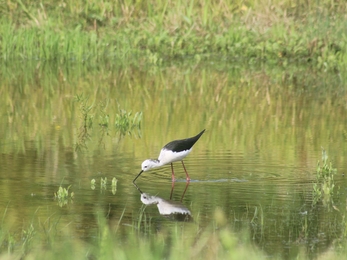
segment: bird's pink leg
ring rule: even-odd
[[[173,167],[173,163],[171,163],[172,175],[172,182],[175,182],[175,179]]]
[[[172,198],[173,192],[174,190],[175,182],[172,182],[172,186],[170,196],[170,201]]]
[[[187,181],[186,184],[185,190],[184,191],[181,197],[180,203],[181,202],[182,202],[183,199],[188,187],[190,183],[191,182]]]
[[[183,160],[181,161],[186,174],[186,179],[188,183],[190,180],[191,180],[186,170]]]

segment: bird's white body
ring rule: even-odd
[[[161,151],[157,160],[149,159],[145,160],[142,164],[141,166],[143,171],[147,171],[153,168],[160,167],[167,164],[178,161],[182,161],[192,150],[192,147],[191,149],[179,152],[174,152],[170,150],[163,148]]]
[[[188,149],[190,150],[186,150],[179,152],[174,152],[170,150],[163,148],[160,153],[158,159],[159,161],[163,163],[163,165],[174,162],[183,160],[192,150],[192,148]]]

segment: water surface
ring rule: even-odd
[[[145,205],[140,201],[140,191],[133,186],[132,181],[139,171],[143,160],[157,157],[162,146],[172,140],[194,136],[203,129],[207,129],[184,162],[192,180],[187,185],[184,171],[180,163],[175,163],[176,183],[171,183],[171,169],[169,165],[142,174],[136,182],[142,192],[179,202],[190,210],[193,224],[203,229],[213,223],[216,209],[222,209],[236,233],[246,229],[252,241],[269,256],[295,257],[302,248],[310,255],[318,255],[328,249],[341,234],[341,223],[346,207],[345,159],[347,154],[346,87],[344,79],[335,75],[318,75],[307,68],[289,68],[245,67],[238,65],[208,64],[174,64],[161,67],[123,67],[111,64],[97,66],[73,64],[58,68],[50,64],[17,64],[3,70],[4,79],[0,84],[2,102],[0,106],[2,121],[0,128],[1,141],[0,172],[0,202],[5,221],[15,233],[33,223],[47,227],[54,222],[61,228],[68,228],[75,236],[87,241],[95,241],[97,234],[97,214],[101,213],[125,235],[144,211],[155,229],[172,224],[175,220],[161,216],[156,205]],[[335,196],[327,203],[320,202],[313,206],[313,184],[316,180],[317,161],[321,160],[322,146],[338,171],[334,178]],[[123,136],[113,127],[120,109],[143,114],[141,129],[135,128]],[[74,192],[74,199],[62,204],[53,198],[60,185]],[[87,105],[92,109],[87,113],[92,124],[85,139],[81,138]],[[107,128],[101,126],[106,114],[110,123]],[[86,97],[85,102],[76,102],[76,94]],[[111,181],[114,177],[118,179],[116,189],[112,190]],[[99,184],[106,177],[106,187]],[[97,180],[94,188],[91,184],[92,179]]]

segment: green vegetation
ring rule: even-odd
[[[107,177],[103,178],[101,176],[100,187],[100,188],[106,190],[107,182]]]
[[[75,100],[80,106],[81,120],[81,124],[78,132],[78,136],[76,146],[76,150],[87,149],[87,141],[92,138],[92,133],[94,122],[94,118],[99,118],[98,129],[99,127],[99,145],[105,145],[105,137],[110,136],[110,131],[115,130],[113,131],[118,132],[120,137],[127,135],[132,135],[132,132],[137,131],[137,135],[140,136],[141,125],[142,117],[142,112],[137,112],[133,117],[131,112],[128,112],[118,107],[119,111],[115,116],[114,123],[114,128],[110,128],[110,119],[109,114],[105,112],[107,108],[104,102],[100,102],[99,109],[94,109],[97,107],[93,104],[88,103],[89,98],[85,97],[82,95],[76,95]]]
[[[71,192],[69,195],[69,190],[71,187],[71,185],[67,187],[69,188],[64,188],[61,186],[59,186],[59,188],[57,192],[55,193],[54,194],[55,199],[57,200],[60,207],[67,205],[68,202],[72,200],[74,196],[74,192]]]
[[[320,162],[318,160],[316,175],[316,180],[313,185],[313,205],[314,205],[320,201],[322,201],[324,205],[326,205],[330,206],[330,205],[334,206],[333,197],[335,188],[334,175],[335,175],[337,170],[336,169],[332,167],[332,162],[328,163],[328,156],[323,147],[322,150],[322,166]]]
[[[115,195],[117,190],[117,184],[118,180],[114,177],[112,180],[112,185],[111,183],[112,190],[112,194]]]
[[[81,123],[80,130],[78,136],[78,142],[76,145],[76,150],[80,150],[82,148],[80,147],[87,148],[86,143],[86,142],[90,137],[89,131],[92,127],[93,123],[93,115],[90,114],[91,110],[93,107],[93,105],[87,105],[87,103],[88,99],[78,95],[76,97],[76,102],[80,102],[81,119]]]
[[[96,181],[97,180],[93,179],[91,181],[91,189],[94,190],[95,189]]]
[[[111,184],[111,191],[113,195],[115,195],[117,190],[117,182],[118,182],[117,178],[113,177]],[[100,190],[106,190],[107,188],[107,177],[103,178],[101,176],[100,181]],[[94,190],[95,190],[96,186],[96,181],[97,180],[93,179],[91,181],[91,189]]]
[[[344,1],[292,1],[288,0],[282,1],[277,0],[271,1],[254,0],[250,1],[207,1],[203,0],[193,1],[105,1],[87,0],[76,1],[70,0],[57,2],[51,1],[40,2],[24,1],[2,1],[0,12],[1,21],[0,26],[0,55],[3,60],[17,59],[68,62],[81,62],[107,59],[128,62],[134,58],[137,64],[140,60],[154,64],[164,63],[173,58],[212,59],[225,60],[230,62],[241,61],[248,63],[264,62],[284,66],[292,62],[308,64],[314,68],[325,70],[341,69],[347,65],[346,44],[346,19],[347,7]]]
[[[133,131],[137,130],[137,134],[139,137],[141,133],[140,130],[141,130],[142,112],[137,112],[133,115],[132,116],[132,112],[128,112],[122,109],[119,109],[119,113],[117,115],[116,113],[115,124],[115,128],[119,131],[121,135],[132,135]]]

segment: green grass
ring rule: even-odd
[[[57,4],[52,1],[41,3],[19,0],[15,3],[5,2],[0,10],[1,19],[0,32],[0,57],[4,60],[18,59],[29,60],[52,60],[60,62],[82,62],[106,60],[124,60],[143,58],[147,63],[160,64],[172,59],[183,58],[200,59],[222,58],[233,61],[242,60],[249,63],[260,62],[268,62],[279,65],[293,62],[307,63],[317,69],[328,70],[336,70],[346,65],[346,35],[345,30],[347,23],[345,16],[347,8],[343,1],[306,1],[294,4],[293,1],[225,1],[211,2],[203,0],[195,1],[159,1],[153,2],[149,1],[115,1],[65,1]]]

